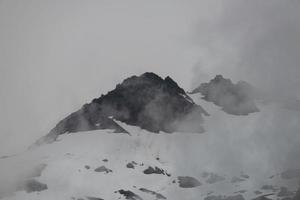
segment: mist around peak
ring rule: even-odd
[[[92,100],[92,102],[84,105],[78,111],[74,112],[61,121],[51,130],[49,134],[39,140],[37,143],[50,142],[55,141],[58,135],[69,133],[102,129],[111,129],[117,133],[129,133],[114,121],[117,120],[131,125],[138,126],[143,129],[157,133],[161,131],[169,133],[176,132],[193,132],[200,133],[204,131],[202,125],[203,119],[202,115],[209,115],[200,105],[196,105],[190,97],[186,93],[173,79],[168,76],[164,79],[152,72],[147,72],[139,76],[133,76],[126,79],[121,83],[116,86],[114,90],[110,91],[106,94]]]
[[[224,78],[222,75],[218,75],[213,79],[206,83],[201,84],[190,93],[194,94],[196,93],[200,93],[204,96],[202,98],[207,101],[212,102],[217,105],[222,107],[222,110],[229,114],[238,115],[247,115],[256,112],[260,112],[255,102],[256,92],[254,88],[248,83],[244,81],[240,81],[235,84],[229,79]]]

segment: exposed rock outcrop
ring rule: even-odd
[[[186,188],[192,188],[197,187],[202,185],[201,182],[196,179],[197,178],[186,176],[179,176],[178,179],[179,187]]]
[[[222,107],[224,111],[230,114],[237,115],[246,115],[250,113],[257,112],[259,111],[255,103],[255,91],[251,85],[246,82],[242,81],[235,84],[229,79],[225,79],[222,75],[218,75],[208,83],[203,83],[198,87],[190,93],[200,93],[203,95],[203,99],[207,101],[212,102],[217,105]]]
[[[117,191],[117,192],[124,196],[127,200],[143,200],[140,196],[129,190],[121,190],[123,189]]]
[[[175,131],[182,132],[204,132],[201,125],[202,119],[202,114],[208,115],[206,111],[200,106],[195,104],[180,86],[168,76],[164,79],[153,73],[145,73],[140,76],[133,76],[124,80],[122,83],[117,85],[115,89],[85,105],[77,111],[71,114],[61,121],[51,130],[49,134],[39,140],[36,144],[53,142],[60,134],[101,129],[111,129],[115,132],[128,132],[120,126],[114,121],[117,120],[131,125],[138,126],[152,132],[157,132],[162,131],[170,133]]]

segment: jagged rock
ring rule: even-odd
[[[171,175],[169,174],[162,169],[161,169],[157,167],[154,168],[150,166],[142,172],[145,174],[161,174],[169,176]]]
[[[206,111],[200,106],[195,104],[180,86],[168,76],[164,79],[153,73],[145,73],[140,76],[133,76],[125,80],[120,84],[117,85],[115,89],[100,97],[92,100],[92,102],[84,105],[82,108],[63,119],[51,130],[49,134],[37,141],[37,144],[53,142],[60,134],[101,129],[112,129],[116,132],[123,132],[127,132],[113,120],[118,120],[126,123],[130,125],[138,126],[144,129],[154,132],[164,131],[169,133],[177,131],[180,132],[204,132],[203,127],[201,125],[202,119],[202,114],[208,115]]]
[[[151,190],[144,188],[140,188],[139,190],[143,192],[151,194],[155,196],[157,200],[158,199],[168,199],[166,197],[161,194]]]
[[[112,172],[112,170],[105,167],[105,166],[101,166],[97,168],[93,171],[98,172],[104,172],[108,173]]]
[[[200,93],[203,95],[203,99],[207,101],[212,102],[217,105],[222,107],[224,111],[230,114],[239,115],[246,115],[250,113],[257,112],[259,111],[255,103],[254,91],[253,87],[249,84],[243,81],[236,83],[237,84],[232,83],[230,79],[225,79],[222,75],[218,75],[208,83],[203,83],[198,87],[190,93]]]
[[[141,197],[129,190],[121,190],[123,189],[116,191],[123,195],[126,199],[131,200],[143,200]]]
[[[186,188],[190,188],[197,187],[202,185],[201,182],[196,179],[197,178],[186,176],[179,176],[178,179],[179,187]]]

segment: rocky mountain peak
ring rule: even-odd
[[[207,83],[203,83],[190,93],[200,93],[204,96],[202,98],[207,101],[212,102],[217,105],[222,107],[224,111],[230,114],[239,115],[246,115],[250,113],[257,112],[259,111],[255,103],[255,97],[254,92],[255,94],[254,88],[248,83],[244,81],[240,81],[235,84],[229,79],[224,78],[222,75],[218,75]]]
[[[52,142],[60,134],[68,133],[101,129],[112,129],[116,132],[126,132],[115,120],[123,122],[130,125],[138,126],[149,131],[156,132],[163,131],[168,133],[177,131],[184,132],[203,132],[201,124],[202,118],[202,114],[207,114],[201,106],[195,104],[188,96],[183,89],[179,87],[177,83],[172,78],[168,77],[164,79],[154,73],[148,72],[138,76],[133,76],[126,79],[121,83],[117,85],[115,89],[100,97],[93,99],[91,103],[86,104],[80,109],[59,122],[42,141]]]

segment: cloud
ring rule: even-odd
[[[112,89],[126,77],[148,71],[152,71],[163,76],[170,76],[180,81],[180,85],[189,82],[189,78],[180,79],[182,77],[190,77],[191,70],[183,70],[182,66],[192,66],[193,58],[182,41],[186,36],[190,25],[198,19],[198,12],[192,3],[169,1],[154,1],[144,2],[133,0],[118,2],[94,1],[85,2],[81,1],[51,1],[43,2],[32,0],[26,2],[18,1],[0,1],[0,119],[1,123],[0,130],[0,155],[8,154],[12,151],[17,152],[24,149],[31,144],[38,138],[48,133],[59,120],[91,100]]]
[[[299,55],[300,49],[300,42],[299,38],[300,32],[300,15],[299,11],[300,5],[300,1],[293,0],[283,1],[278,0],[270,1],[261,1],[257,0],[251,1],[240,1],[232,0],[223,5],[221,14],[209,21],[201,21],[195,31],[193,36],[193,40],[200,48],[200,59],[194,70],[196,75],[193,82],[196,83],[202,82],[208,78],[211,78],[217,74],[222,74],[235,80],[243,80],[248,81],[256,86],[268,91],[279,96],[300,95],[300,65],[299,67],[300,59]]]
[[[208,20],[200,21],[192,36],[192,40],[199,49],[199,60],[194,69],[194,77],[192,83],[192,89],[196,88],[200,83],[206,82],[214,77],[218,74],[222,74],[227,78],[231,78],[234,82],[241,80],[247,81],[256,87],[262,90],[275,100],[284,100],[297,97],[300,100],[300,41],[299,37],[300,33],[300,1],[293,0],[283,1],[278,0],[270,1],[240,1],[232,0],[223,5],[220,14]],[[280,169],[280,167],[291,168],[299,167],[299,162],[295,158],[299,157],[300,151],[298,143],[299,143],[299,112],[293,110],[289,111],[276,107],[263,107],[261,115],[257,120],[251,121],[248,120],[242,130],[237,129],[231,130],[235,126],[229,124],[227,128],[232,131],[232,135],[226,135],[226,140],[245,139],[250,148],[246,151],[237,146],[234,152],[239,152],[237,156],[239,164],[245,164],[251,160],[250,166],[255,166],[255,162],[261,162],[265,164],[264,168],[268,171],[274,168]],[[212,139],[217,142],[221,134]],[[219,126],[218,122],[215,120],[213,126]],[[248,152],[254,152],[258,151],[248,156]],[[242,138],[241,132],[246,133]],[[226,155],[230,150],[225,152]]]

